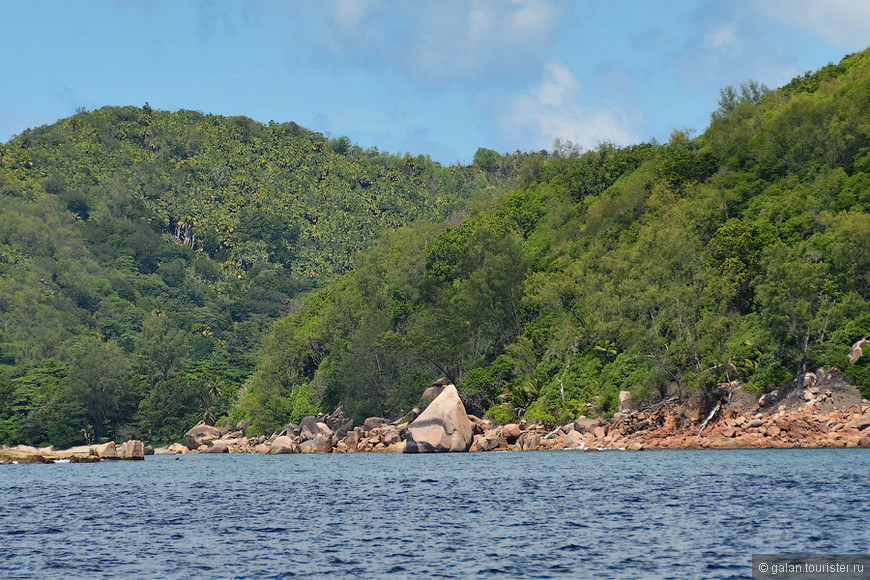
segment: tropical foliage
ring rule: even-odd
[[[244,117],[226,118],[189,111],[156,111],[147,106],[84,111],[53,125],[30,130],[0,146],[0,393],[0,443],[20,442],[65,444],[134,435],[149,439],[176,439],[193,421],[223,416],[236,401],[236,394],[256,364],[256,349],[264,328],[293,309],[297,297],[351,270],[358,251],[370,245],[382,232],[418,221],[440,221],[463,210],[472,195],[490,197],[513,169],[496,165],[445,168],[423,156],[381,154],[377,149],[363,150],[344,136],[334,140],[291,123],[262,125]]]
[[[870,331],[870,55],[864,51],[772,91],[754,82],[723,90],[720,105],[702,136],[676,130],[669,141],[582,151],[568,142],[556,142],[551,152],[504,154],[480,148],[470,166],[443,167],[424,156],[388,155],[287,124],[262,125],[247,119],[127,107],[100,109],[23,133],[0,149],[0,441],[63,444],[133,435],[156,441],[175,439],[197,419],[252,420],[251,433],[269,433],[308,414],[341,406],[356,419],[372,415],[400,416],[419,404],[421,391],[443,375],[456,382],[471,413],[554,424],[582,414],[612,413],[622,389],[648,400],[689,391],[715,401],[720,383],[740,379],[760,393],[824,364],[841,368],[870,396],[869,356],[849,366],[848,347]]]
[[[274,430],[289,414],[269,415],[275,400],[289,401],[303,392],[305,402],[327,410],[340,403],[358,418],[368,414],[399,415],[412,409],[427,381],[444,374],[458,384],[469,409],[505,421],[521,418],[552,425],[581,414],[615,412],[620,389],[633,391],[638,398],[655,399],[672,392],[691,392],[715,400],[719,384],[740,378],[760,393],[824,364],[843,368],[870,395],[864,361],[850,368],[846,356],[852,343],[870,333],[870,56],[864,52],[796,80],[777,92],[749,81],[739,90],[727,88],[706,132],[696,138],[676,130],[669,143],[618,148],[608,144],[582,154],[566,143],[520,161],[518,188],[472,210],[461,223],[409,227],[386,235],[357,261],[357,270],[309,297],[301,309],[275,324],[263,349],[263,363],[248,382],[237,413],[252,417],[259,432]],[[480,150],[474,160],[484,168],[498,165],[492,151]]]

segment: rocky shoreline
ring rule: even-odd
[[[0,447],[0,464],[43,464],[60,462],[79,463],[92,463],[107,460],[143,460],[146,454],[153,453],[153,449],[145,446],[140,440],[129,440],[118,446],[113,442],[91,446],[80,446],[67,449],[39,448],[23,445],[12,447]]]
[[[118,448],[115,444],[59,450],[18,447],[0,449],[0,463],[42,463],[63,460],[79,462],[109,459],[143,459],[146,454],[227,453],[258,453],[262,454],[400,452],[575,450],[591,451],[622,450],[870,447],[870,403],[835,369],[821,369],[804,377],[800,384],[793,384],[782,395],[777,391],[758,398],[736,382],[721,386],[728,396],[705,415],[700,412],[702,406],[696,401],[674,397],[641,409],[630,409],[630,397],[621,397],[622,410],[608,420],[584,417],[554,428],[524,422],[502,425],[467,414],[457,391],[452,384],[440,385],[423,393],[431,402],[422,413],[417,409],[397,422],[373,416],[357,427],[345,419],[340,408],[328,415],[310,416],[269,436],[245,437],[246,425],[238,425],[236,430],[199,423],[185,434],[185,443],[151,450],[138,441],[128,441]]]
[[[246,438],[242,428],[233,432],[213,426],[198,425],[189,431],[184,445],[176,444],[157,453],[321,453],[459,451],[606,450],[870,447],[870,403],[835,369],[821,369],[805,376],[801,385],[792,384],[788,392],[781,395],[776,391],[759,398],[735,382],[721,386],[729,397],[704,416],[697,401],[675,397],[642,409],[630,409],[630,397],[621,397],[624,408],[608,420],[584,417],[554,428],[524,422],[502,425],[467,414],[453,385],[446,385],[419,417],[416,410],[408,417],[392,422],[382,418],[368,418],[362,427],[344,423],[340,409],[329,415],[308,416],[298,425],[287,425],[284,430],[269,437]]]

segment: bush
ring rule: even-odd
[[[529,423],[539,423],[549,428],[555,427],[558,424],[556,419],[542,398],[540,398],[530,405],[523,418]]]
[[[518,418],[515,412],[514,412],[504,404],[492,406],[486,413],[486,417],[488,417],[497,423],[501,425],[518,422]]]
[[[768,390],[768,385],[773,385],[776,387],[783,385],[793,378],[794,374],[783,368],[780,362],[774,362],[762,367],[752,375],[751,380],[745,385],[748,389],[758,394],[762,394]]]
[[[844,374],[855,381],[863,398],[870,398],[870,347],[865,346],[863,349],[863,355],[857,362],[846,369]]]

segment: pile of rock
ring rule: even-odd
[[[818,413],[809,402],[806,408],[795,411],[780,410],[772,414],[744,414],[736,410],[729,412],[710,431],[705,438],[699,438],[698,446],[703,447],[870,447],[870,405],[859,405],[826,413]],[[656,444],[672,447],[675,443],[674,439],[655,442]]]
[[[470,451],[514,450],[519,451],[575,449],[591,451],[605,449],[639,449],[640,447],[627,438],[620,429],[610,422],[581,416],[577,420],[552,429],[536,424],[528,425],[524,422],[495,426],[474,437],[474,442]]]
[[[305,417],[299,425],[287,424],[282,431],[267,437],[248,438],[244,436],[244,425],[231,432],[225,427],[212,426],[201,423],[190,429],[185,436],[185,445],[176,444],[156,450],[156,454],[187,453],[227,453],[250,452],[269,454],[301,453],[414,452],[467,451],[472,445],[474,434],[481,434],[493,425],[467,414],[455,386],[451,384],[438,384],[437,392],[426,390],[434,399],[422,413],[416,408],[407,416],[392,422],[380,417],[370,417],[360,426],[354,427],[351,421],[346,421],[341,406],[330,414]]]
[[[147,453],[146,448],[140,440],[127,440],[119,447],[113,441],[98,445],[73,447],[68,449],[56,449],[51,447],[39,448],[23,445],[12,447],[0,447],[0,464],[7,463],[53,463],[57,461],[68,461],[72,463],[84,463],[97,462],[103,460],[143,460]]]
[[[668,401],[652,410],[616,415],[610,424],[628,435],[625,440],[648,449],[779,447],[870,447],[870,403],[861,399],[858,390],[833,369],[821,369],[803,376],[800,385],[792,385],[792,390],[786,395],[771,393],[763,396],[754,404],[735,403],[722,406],[702,431],[700,414],[684,403],[680,404],[674,400]]]
[[[185,445],[175,444],[156,453],[223,453],[252,452],[266,454],[311,453],[491,451],[502,450],[549,450],[572,449],[592,451],[610,449],[630,450],[759,447],[870,447],[870,405],[861,401],[857,390],[828,368],[803,376],[802,387],[770,394],[757,400],[746,394],[743,399],[752,401],[751,405],[735,402],[718,407],[710,417],[697,406],[675,397],[642,409],[635,409],[629,393],[620,393],[620,411],[609,420],[582,417],[553,429],[523,422],[501,425],[467,414],[455,386],[442,380],[424,393],[431,401],[424,411],[415,408],[407,417],[392,422],[380,417],[370,417],[359,427],[345,420],[341,407],[331,414],[306,417],[298,425],[290,424],[270,437],[244,437],[246,425],[237,425],[236,430],[199,424],[185,435]],[[737,393],[741,387],[735,382],[723,386]]]

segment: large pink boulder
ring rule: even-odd
[[[118,456],[116,445],[114,441],[110,441],[110,442],[99,445],[92,446],[90,449],[90,454],[95,455],[101,458],[117,458]]]
[[[144,460],[145,451],[144,450],[144,444],[138,440],[128,440],[122,444],[120,451],[120,456],[122,459],[137,460]]]
[[[210,446],[213,441],[221,438],[221,432],[217,427],[211,426],[204,423],[199,423],[188,431],[184,436],[185,446],[189,449],[197,449],[202,445],[206,445]]]
[[[332,439],[318,434],[312,439],[306,440],[299,445],[299,451],[302,453],[332,453]]]
[[[272,443],[267,452],[269,454],[284,454],[299,453],[299,447],[292,438],[285,436],[278,436]]]
[[[444,387],[442,391],[423,412],[408,426],[406,452],[432,452],[467,451],[471,446],[473,439],[472,426],[462,402],[454,385],[450,384]]]

